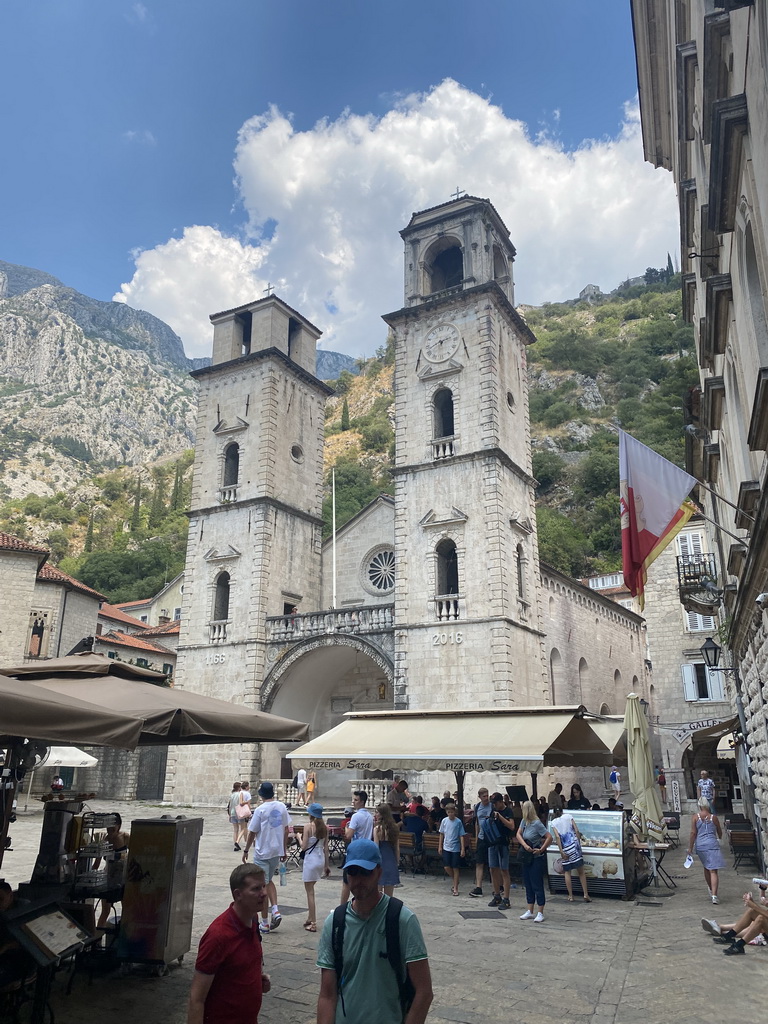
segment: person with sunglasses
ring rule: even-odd
[[[404,906],[400,906],[398,928],[400,952],[400,979],[408,978],[412,986],[412,999],[407,1011],[403,1010],[399,980],[387,955],[386,919],[391,897],[380,892],[381,858],[379,847],[372,840],[360,839],[350,842],[344,872],[352,896],[343,915],[342,961],[341,980],[339,985],[333,939],[334,912],[326,918],[319,943],[316,964],[321,970],[321,985],[317,1008],[317,1024],[392,1024],[403,1021],[407,1024],[423,1024],[433,998],[432,984],[427,951],[416,914]]]

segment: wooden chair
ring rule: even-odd
[[[754,861],[759,867],[757,842],[755,832],[750,830],[749,832],[737,830],[728,832],[731,851],[734,856],[734,868],[738,868],[741,861],[745,859]]]
[[[408,860],[410,860],[411,874],[415,874],[415,859],[416,857],[414,843],[414,834],[401,830],[399,834],[400,863],[399,868],[403,871],[407,869]]]
[[[439,841],[439,837],[437,833],[429,833],[425,832],[422,839],[423,844],[425,869],[429,870],[430,865],[436,863],[441,867],[442,861],[441,855],[438,853]]]

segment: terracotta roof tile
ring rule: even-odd
[[[180,620],[175,620],[153,627],[146,627],[142,634],[144,637],[151,636],[174,635],[180,633]]]
[[[93,597],[100,602],[106,602],[106,597],[78,580],[55,567],[45,563],[39,570],[37,576],[39,580],[57,583],[86,594]]]
[[[116,631],[111,631],[98,637],[97,636],[96,641],[103,644],[133,648],[137,650],[144,650],[166,655],[172,655],[175,653],[159,644],[150,642],[141,637]]]
[[[123,610],[128,608],[149,605],[153,602],[151,597],[146,599],[137,600],[117,603],[112,606]]]
[[[146,623],[142,622],[138,619],[126,613],[118,606],[104,603],[100,610],[100,616],[107,618],[113,621],[120,622],[141,629],[142,631],[147,629]]]
[[[48,549],[33,545],[22,539],[8,533],[0,532],[0,550],[13,550],[43,555],[47,557],[49,553]]]

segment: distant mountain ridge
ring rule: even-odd
[[[89,298],[43,271],[0,261],[0,433],[0,496],[21,497],[29,493],[51,494],[77,483],[102,468],[151,463],[178,455],[194,444],[196,388],[188,373],[210,363],[210,358],[187,358],[181,339],[166,323],[149,313],[124,304]],[[348,355],[318,350],[317,375],[326,380],[336,379],[343,369],[356,372],[356,361]]]

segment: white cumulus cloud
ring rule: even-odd
[[[499,106],[449,79],[427,92],[398,99],[383,118],[347,112],[334,121],[323,120],[307,131],[295,131],[289,117],[275,107],[246,121],[240,132],[235,155],[238,194],[247,215],[240,242],[211,227],[187,228],[183,237],[137,255],[135,274],[116,297],[165,318],[181,336],[190,355],[209,354],[211,333],[206,314],[259,297],[269,277],[279,295],[324,330],[323,346],[354,354],[369,354],[386,339],[380,315],[403,305],[402,246],[398,233],[414,211],[446,202],[457,186],[476,196],[490,198],[506,223],[518,252],[515,268],[516,302],[534,304],[573,297],[589,282],[610,291],[622,278],[665,263],[667,251],[676,249],[676,207],[671,177],[643,162],[637,106],[626,106],[623,126],[615,137],[586,141],[569,153],[547,132],[532,136],[523,122],[506,116]]]

